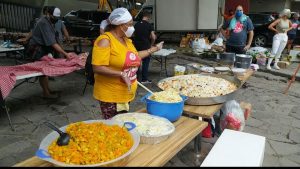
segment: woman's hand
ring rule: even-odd
[[[156,46],[158,50],[157,51],[161,50],[163,47],[164,41],[161,42],[155,45]]]
[[[130,79],[125,72],[121,72],[121,77],[123,81],[124,81],[128,88],[128,91],[131,91],[131,80]]]

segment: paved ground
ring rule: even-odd
[[[7,103],[11,110],[11,115],[13,123],[17,131],[15,132],[11,131],[5,114],[0,114],[0,166],[11,166],[28,158],[33,156],[41,141],[51,130],[41,124],[45,121],[51,121],[59,126],[63,126],[73,122],[92,119],[98,119],[101,117],[97,102],[92,98],[92,87],[89,86],[84,96],[82,92],[85,82],[83,72],[77,72],[62,77],[58,77],[51,81],[51,88],[63,91],[62,96],[60,100],[49,102],[40,98],[41,90],[38,83],[29,84],[25,84],[14,90],[7,99]],[[268,73],[258,72],[249,81],[249,88],[240,90],[236,100],[249,102],[253,104],[253,112],[248,122],[244,132],[265,136],[267,141],[263,166],[300,166],[300,83],[296,82],[292,87],[288,95],[283,95],[282,92],[287,85],[287,78],[272,75]],[[194,155],[193,152],[193,144],[191,143],[177,154],[166,166],[193,166]],[[173,66],[178,63],[182,64],[191,63],[191,60],[201,61],[200,59],[183,55],[177,55],[168,61],[171,74]],[[217,138],[203,140],[202,160],[207,155]],[[133,111],[143,108],[144,104],[139,102],[139,98],[147,93],[143,89],[139,89],[137,98],[131,107]],[[151,78],[155,83],[160,80],[157,62],[152,62],[151,67]],[[1,58],[1,64],[5,63],[9,64],[9,61]],[[149,86],[153,90],[157,90],[154,84]]]

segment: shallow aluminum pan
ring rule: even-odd
[[[188,97],[187,101],[185,103],[189,105],[202,106],[208,105],[212,105],[221,104],[234,99],[237,92],[241,87],[242,86],[242,82],[237,78],[233,76],[223,75],[211,74],[199,74],[199,76],[209,76],[213,77],[222,78],[229,81],[233,83],[237,86],[237,90],[236,90],[233,92],[226,95],[216,97],[204,98],[200,98]],[[159,84],[165,81],[175,79],[186,76],[191,76],[189,75],[185,75],[183,76],[178,76],[165,79],[162,80],[158,82],[158,87],[159,85]],[[194,76],[196,75],[191,75]]]

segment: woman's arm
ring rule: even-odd
[[[268,28],[269,29],[276,33],[276,34],[279,33],[274,27],[280,22],[280,19],[275,20],[273,23],[271,23]]]
[[[147,57],[148,57],[155,52],[156,52],[162,49],[163,45],[164,42],[160,42],[159,44],[155,45],[155,46],[150,48],[150,49],[142,51],[139,51],[138,54],[141,59],[143,59]]]

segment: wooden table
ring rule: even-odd
[[[182,149],[196,137],[206,128],[208,124],[204,122],[186,117],[181,117],[178,121],[174,123],[176,129],[174,134],[167,140],[159,144],[153,145],[140,144],[138,148],[131,155],[128,161],[123,166],[130,167],[154,167],[163,166],[170,160]],[[54,166],[51,163],[41,160],[37,157],[32,157],[32,158],[17,164],[13,167],[50,167]]]
[[[205,118],[209,119],[213,117],[215,113],[219,111],[222,108],[223,104],[217,104],[219,105],[205,106],[197,106],[185,105],[184,108],[184,112],[189,115],[194,116]],[[254,71],[252,70],[248,70],[245,74],[244,76],[240,76],[238,77],[244,84],[254,73]]]

